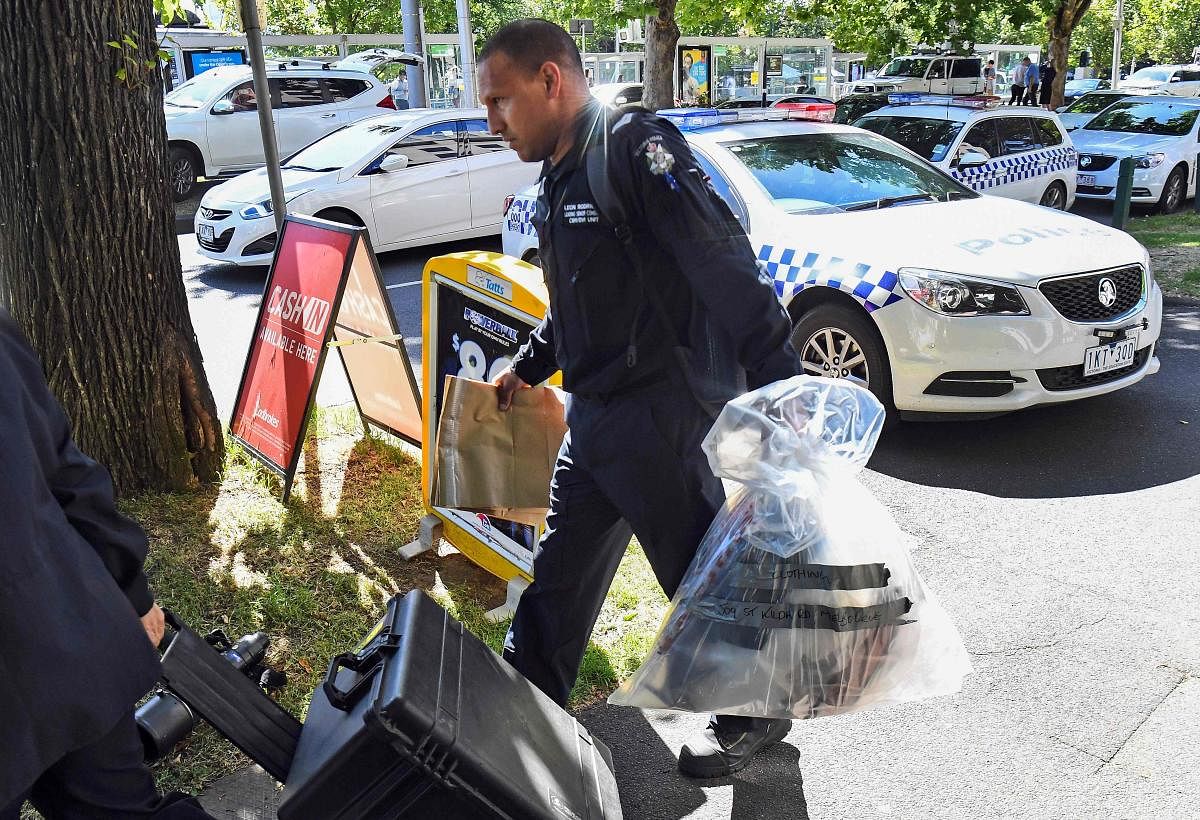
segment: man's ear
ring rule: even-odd
[[[560,68],[557,64],[552,61],[548,61],[543,63],[539,70],[541,79],[548,99],[552,99],[561,95],[562,91],[562,76]]]

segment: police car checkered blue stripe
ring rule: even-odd
[[[877,265],[858,263],[828,254],[805,252],[774,245],[762,245],[758,258],[772,278],[778,295],[785,304],[799,292],[811,286],[824,286],[833,287],[849,295],[862,304],[868,312],[898,302],[902,297],[898,274]]]
[[[530,198],[517,198],[512,202],[506,217],[506,225],[508,229],[523,235],[532,235],[536,232],[532,220],[536,205],[536,199]]]
[[[984,165],[963,169],[953,169],[950,174],[974,190],[982,190],[1076,167],[1078,154],[1071,146],[1030,152],[1009,157],[997,157]]]

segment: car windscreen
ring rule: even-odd
[[[879,71],[878,76],[910,77],[923,77],[930,62],[928,58],[897,58],[889,62]]]
[[[1120,101],[1096,116],[1083,127],[1089,131],[1109,131],[1139,133],[1164,136],[1180,136],[1188,134],[1200,113],[1200,108],[1193,104],[1182,104],[1167,102]]]
[[[919,155],[933,162],[939,162],[945,157],[955,138],[963,126],[962,122],[917,117],[895,116],[866,116],[856,121],[853,125],[879,134],[903,145]]]
[[[1080,97],[1067,108],[1065,113],[1080,114],[1090,114],[1098,112],[1129,95],[1102,93],[1104,94],[1086,94]]]
[[[1128,77],[1129,80],[1164,82],[1169,82],[1171,77],[1172,71],[1169,69],[1154,67],[1149,67],[1140,69]]]
[[[208,77],[201,75],[183,84],[165,96],[164,101],[168,106],[196,109],[205,104],[213,95],[218,93],[228,86],[230,81],[230,76]]]
[[[865,133],[792,134],[722,143],[753,175],[777,207],[790,213],[825,212],[883,206],[896,200],[972,198],[977,195],[935,169],[901,152],[884,140]]]
[[[291,156],[282,167],[288,169],[319,171],[339,170],[383,149],[407,130],[409,123],[399,119],[389,117],[387,122],[373,122],[368,120],[353,124],[331,133]]]

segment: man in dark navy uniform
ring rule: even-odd
[[[505,645],[505,658],[558,703],[566,703],[602,602],[632,534],[636,534],[665,593],[672,597],[723,499],[722,484],[713,476],[700,445],[713,420],[676,348],[701,349],[707,355],[720,338],[750,388],[795,375],[801,367],[789,343],[790,324],[770,284],[761,275],[745,233],[698,168],[684,139],[670,123],[645,111],[606,109],[591,98],[575,42],[562,28],[543,20],[519,20],[498,30],[479,56],[480,97],[488,109],[489,129],[505,138],[523,161],[544,161],[535,222],[550,300],[548,313],[497,383],[504,408],[515,390],[542,382],[561,368],[568,401],[568,432],[554,470],[547,528],[534,559],[534,580],[521,599]],[[684,745],[679,764],[683,773],[703,777],[723,776],[744,767],[756,750],[785,736],[790,722],[717,715],[702,736]],[[614,226],[610,207],[590,189],[588,164],[595,151],[603,151],[603,173],[626,221]],[[736,376],[725,378],[725,399],[735,394]]]
[[[148,541],[140,526],[117,512],[108,471],[76,449],[65,415],[49,390],[36,357],[5,310],[0,310],[0,563],[0,820],[16,820],[26,798],[49,820],[119,820],[211,817],[192,799],[176,794],[161,798],[155,789],[133,718],[133,706],[159,678],[159,657],[155,647],[164,634],[164,616],[152,597],[142,568]]]

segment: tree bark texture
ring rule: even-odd
[[[657,13],[649,17],[646,35],[646,55],[644,79],[643,104],[651,111],[674,106],[674,92],[672,78],[675,62],[676,47],[680,34],[675,18],[676,0],[656,0]]]
[[[1061,0],[1046,23],[1049,43],[1049,59],[1056,72],[1052,87],[1050,104],[1053,110],[1063,105],[1065,84],[1069,61],[1069,50],[1073,32],[1091,6],[1092,0]]]
[[[0,111],[0,294],[41,357],[51,387],[65,408],[82,449],[109,467],[120,493],[183,489],[217,478],[224,456],[223,435],[188,311],[167,180],[167,149],[161,80],[157,68],[154,20],[148,0],[109,0],[90,4],[63,0],[0,0],[0,71],[7,88]],[[138,45],[118,50],[105,44],[128,36]],[[123,66],[132,72],[124,83],[115,76]],[[126,62],[125,56],[141,61],[141,70]]]

